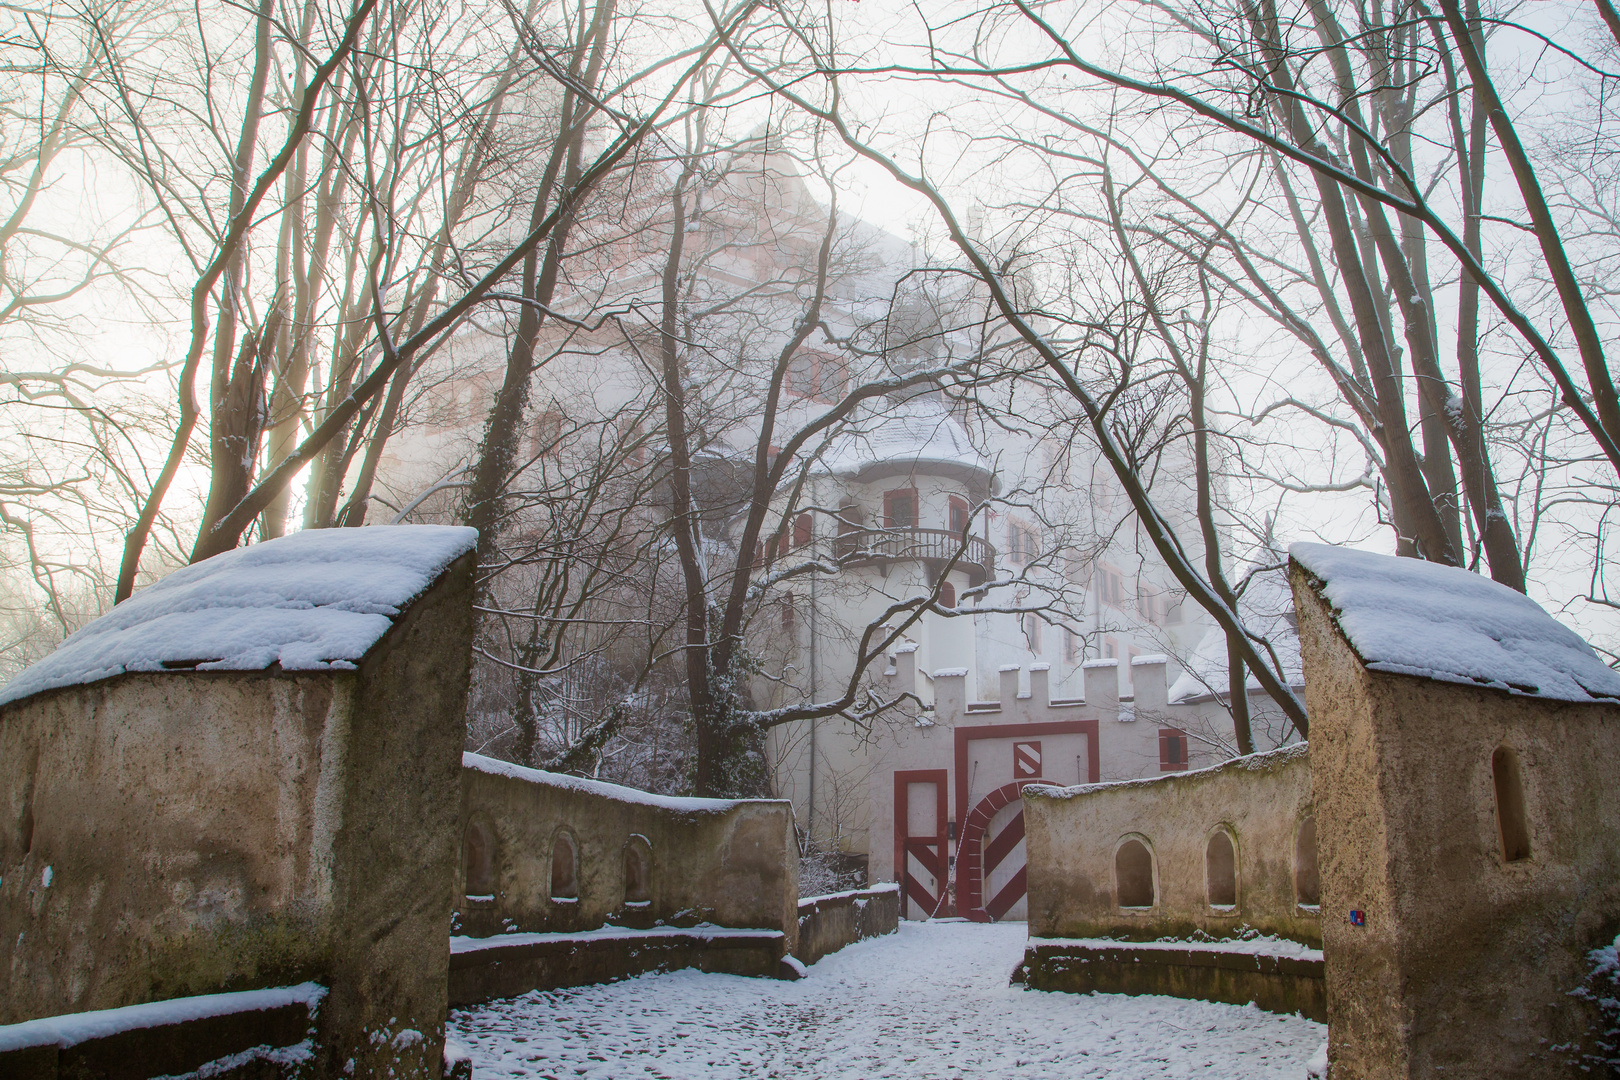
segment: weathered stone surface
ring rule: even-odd
[[[783,952],[783,935],[778,931],[713,933],[667,930],[607,936],[574,935],[529,942],[516,935],[510,945],[498,937],[479,942],[476,948],[456,950],[450,960],[449,1004],[462,1006],[544,990],[616,981],[652,972],[694,968],[702,971],[756,977],[776,977]]]
[[[457,788],[470,657],[472,558],[469,553],[442,572],[350,670],[129,673],[34,694],[0,707],[0,965],[7,973],[0,1023],[212,992],[316,980],[331,988],[319,1018],[322,1067],[334,1072],[354,1061],[352,1075],[439,1075],[448,960],[444,945],[457,871]]]
[[[1030,934],[1034,937],[1110,937],[1138,941],[1200,933],[1216,938],[1231,937],[1246,928],[1315,946],[1322,942],[1316,910],[1298,903],[1294,853],[1299,829],[1312,812],[1312,775],[1304,745],[1233,760],[1221,766],[1154,779],[1062,789],[1036,785],[1023,788],[1028,868]],[[1120,906],[1115,853],[1128,837],[1142,842],[1153,855],[1153,903],[1148,906]],[[1206,862],[1209,844],[1217,831],[1225,832],[1235,851],[1235,904],[1212,905]]]
[[[822,957],[863,939],[897,932],[899,920],[899,890],[896,884],[876,888],[802,899],[798,906],[798,942],[793,954],[804,965],[814,964]]]
[[[1084,993],[1155,994],[1237,1004],[1253,1003],[1267,1011],[1301,1015],[1321,1023],[1327,1020],[1322,959],[1223,951],[1191,945],[1184,948],[1152,948],[1121,944],[1040,942],[1032,945],[1014,979],[1036,989]]]
[[[611,924],[626,926],[714,924],[723,927],[778,931],[784,951],[791,951],[798,935],[797,852],[791,805],[787,801],[664,799],[634,790],[528,770],[468,755],[460,779],[462,858],[457,900],[462,932],[479,937],[502,932],[580,932]],[[565,896],[553,887],[554,856],[559,840],[572,846],[576,856],[575,880]],[[479,843],[488,845],[489,894],[469,889],[469,859]],[[627,856],[632,851],[646,859],[645,899],[633,900]]]
[[[1369,671],[1335,624],[1335,612],[1320,598],[1320,584],[1296,562],[1291,570],[1305,664],[1322,876],[1323,929],[1332,1075],[1337,1080],[1442,1076],[1502,1077],[1578,1075],[1592,1017],[1570,993],[1586,974],[1586,951],[1611,941],[1620,924],[1620,807],[1612,765],[1620,745],[1620,705],[1577,704],[1407,675]],[[1499,831],[1493,755],[1504,746],[1518,758],[1529,857],[1509,860]],[[1352,924],[1351,911],[1364,912],[1363,925]]]

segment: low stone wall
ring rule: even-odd
[[[13,1080],[134,1080],[191,1073],[210,1065],[209,1076],[274,1076],[293,1072],[313,1061],[316,1011],[327,993],[324,987],[309,982],[300,986],[195,997],[39,1019],[0,1028],[0,1076]]]
[[[1103,937],[1139,941],[1170,937],[1232,938],[1251,930],[1320,948],[1321,939],[1316,878],[1311,769],[1306,746],[1300,744],[1203,769],[1154,779],[1064,788],[1030,784],[1022,789],[1028,858],[1029,920],[1031,937],[1072,938]]]
[[[631,930],[731,928],[773,934],[769,962],[759,974],[775,974],[777,961],[792,951],[798,940],[797,851],[790,803],[777,800],[723,800],[662,797],[624,787],[521,767],[466,753],[461,778],[461,868],[456,926],[461,935],[498,942],[511,933],[579,935],[608,926]],[[641,972],[645,966],[582,960],[574,977],[587,983]],[[536,987],[562,977],[536,969]],[[673,946],[649,939],[647,956]],[[617,944],[601,955],[616,955]]]
[[[1214,944],[1174,943],[1126,943],[1099,940],[1033,939],[1014,980],[1038,989],[1081,993],[1156,994],[1242,1005],[1252,1003],[1271,1012],[1301,1015],[1325,1024],[1327,1016],[1323,958],[1319,950],[1291,949],[1275,941],[1238,943],[1256,948],[1235,948]]]
[[[660,927],[644,930],[609,928],[578,934],[511,934],[485,938],[452,938],[451,947],[449,998],[451,1006],[466,1006],[525,993],[615,981],[644,974],[688,968],[749,977],[787,977],[797,974],[783,970],[784,938],[780,931]]]
[[[897,883],[803,899],[798,904],[798,942],[793,954],[804,965],[814,964],[822,957],[863,939],[897,932],[899,919],[899,888]]]

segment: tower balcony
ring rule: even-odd
[[[875,565],[886,575],[891,561],[915,560],[924,562],[931,576],[937,576],[948,567],[968,573],[971,585],[977,586],[994,574],[995,549],[984,539],[970,534],[965,542],[960,534],[951,530],[913,527],[897,527],[884,529],[859,529],[843,532],[834,540],[834,553],[846,566]]]

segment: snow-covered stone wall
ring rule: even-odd
[[[1587,952],[1610,942],[1620,921],[1620,792],[1613,775],[1620,744],[1620,680],[1583,641],[1524,596],[1477,575],[1435,564],[1312,545],[1295,546],[1290,570],[1302,643],[1320,856],[1330,1066],[1333,1077],[1375,1078],[1429,1075],[1497,1077],[1585,1075],[1591,1036],[1604,1028],[1574,992],[1588,974]]]
[[[1109,937],[1148,942],[1165,936],[1228,939],[1256,932],[1319,947],[1321,940],[1315,868],[1311,767],[1305,743],[1231,760],[1217,766],[1148,779],[1067,787],[1029,785],[1022,790],[1028,860],[1029,918],[1031,937]]]
[[[461,773],[461,868],[458,903],[461,933],[477,936],[513,931],[525,933],[578,932],[613,924],[633,929],[706,923],[728,928],[781,931],[785,953],[793,950],[798,926],[798,857],[791,804],[782,800],[727,800],[661,797],[625,787],[530,769],[467,753]]]
[[[473,530],[419,527],[332,530],[274,540],[190,566],[118,606],[0,692],[0,967],[6,971],[0,1023],[205,994],[316,981],[330,988],[320,1014],[319,1071],[336,1075],[352,1057],[351,1075],[437,1076],[443,1038],[448,962],[445,940],[456,876],[456,803],[472,632]]]

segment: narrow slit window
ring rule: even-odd
[[[1230,837],[1222,829],[1211,836],[1206,848],[1206,881],[1208,902],[1211,907],[1224,908],[1235,907],[1237,902],[1236,867],[1235,850]]]
[[[1152,854],[1140,840],[1130,839],[1121,845],[1116,853],[1116,881],[1119,906],[1123,908],[1152,908],[1155,903]]]
[[[1529,858],[1531,852],[1522,776],[1517,753],[1509,747],[1501,746],[1493,752],[1492,763],[1497,823],[1502,856],[1505,862],[1514,862]]]
[[[1320,888],[1317,855],[1317,832],[1314,817],[1306,817],[1302,823],[1297,834],[1294,864],[1297,903],[1303,907],[1317,907],[1320,903]]]
[[[465,895],[472,897],[483,897],[492,895],[494,891],[494,870],[493,843],[488,831],[482,824],[475,822],[468,827],[464,840],[465,876]]]

